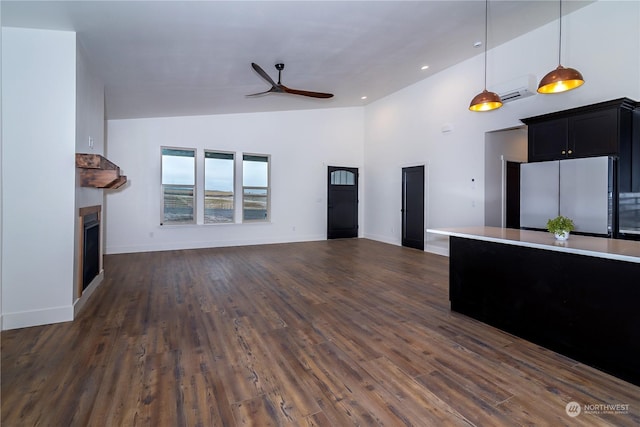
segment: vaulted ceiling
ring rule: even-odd
[[[482,52],[474,43],[483,40],[485,2],[481,0],[459,1],[42,1],[4,1],[0,3],[3,26],[75,31],[80,45],[95,74],[104,82],[107,115],[110,119],[252,112],[359,106],[378,99]],[[489,2],[488,48],[494,47],[558,18],[558,3],[554,1],[500,1]],[[255,61],[277,81],[276,62],[286,63],[281,82],[291,88],[334,93],[334,97],[328,100],[278,94],[249,98],[244,95],[266,90],[270,87],[250,66]],[[563,13],[569,13],[592,2],[588,1],[564,1]]]

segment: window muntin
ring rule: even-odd
[[[337,170],[331,172],[331,185],[355,185],[355,175],[353,172],[345,170]]]
[[[233,153],[209,151],[205,150],[204,169],[204,180],[205,184],[204,195],[204,223],[234,223],[235,183],[235,157]]]
[[[243,221],[268,221],[270,218],[269,163],[269,156],[243,154],[243,193],[242,197]]]
[[[175,148],[170,148],[162,147],[161,152],[162,214],[161,225],[186,224],[195,224],[195,150],[191,149]]]

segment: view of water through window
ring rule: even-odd
[[[161,166],[162,172],[163,206],[163,224],[178,224],[191,223],[195,222],[195,150],[162,148],[162,162]]]
[[[268,204],[269,200],[269,159],[267,156],[243,155],[243,220],[268,220],[269,212]]]
[[[196,222],[196,149],[162,148],[162,185],[163,197],[162,224],[187,224]],[[198,190],[200,195],[204,194],[204,223],[234,223],[236,202],[235,193],[236,184],[235,177],[235,153],[204,150],[204,190]],[[242,220],[250,221],[269,220],[269,156],[244,154],[242,158]]]
[[[205,151],[205,183],[204,206],[204,223],[230,223],[234,222],[234,154],[230,153],[215,152]]]

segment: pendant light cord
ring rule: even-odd
[[[484,46],[485,50],[484,55],[484,88],[486,91],[487,83],[487,50],[488,28],[488,0],[485,0],[485,35]]]
[[[562,39],[562,0],[559,0],[559,45],[558,62],[559,66],[561,63],[561,59]]]

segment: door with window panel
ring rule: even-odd
[[[328,214],[327,239],[342,238],[352,238],[358,236],[358,168],[328,166]]]

